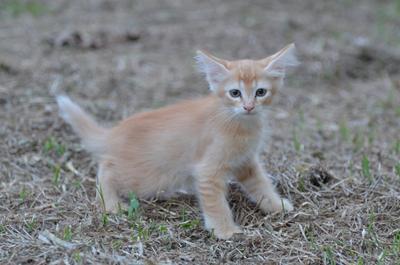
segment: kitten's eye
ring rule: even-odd
[[[240,97],[241,95],[241,94],[240,90],[236,89],[233,89],[229,91],[230,96],[234,98]]]
[[[256,90],[256,97],[262,97],[266,95],[267,91],[268,90],[264,88],[260,88]]]

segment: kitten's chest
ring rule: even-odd
[[[232,151],[238,154],[238,155],[243,154],[256,152],[260,146],[261,146],[263,141],[259,135],[254,135],[256,136],[238,136],[227,140],[230,142],[228,143],[231,147]]]
[[[228,150],[229,152],[228,156],[230,161],[235,162],[245,160],[257,154],[261,150],[264,143],[264,136],[261,129],[260,131],[253,131],[249,133],[243,134],[245,133],[240,133],[226,137],[225,142],[225,150]]]

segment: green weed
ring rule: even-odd
[[[394,168],[395,168],[395,172],[398,177],[400,177],[400,162],[396,164]]]
[[[78,179],[79,180],[74,180],[72,183],[73,186],[78,189],[82,187],[82,181]]]
[[[150,225],[146,227],[146,226],[140,223],[135,223],[133,227],[136,233],[132,236],[133,238],[133,240],[148,240],[155,229],[155,225],[154,224],[150,224]]]
[[[184,229],[192,229],[197,228],[200,224],[201,223],[199,219],[195,219],[193,220],[188,220],[183,222],[179,224],[180,227]]]
[[[29,221],[25,223],[26,228],[29,233],[31,233],[35,231],[37,229],[38,225],[37,221],[35,217],[31,217],[33,218]]]
[[[367,156],[365,154],[362,158],[361,166],[362,168],[362,175],[371,182],[372,182],[372,176],[370,170],[370,162]]]
[[[128,214],[128,218],[133,218],[136,214],[138,210],[139,206],[139,202],[135,194],[136,193],[130,192],[129,195],[129,203]]]
[[[368,233],[371,237],[372,241],[376,247],[379,247],[379,243],[377,235],[374,228],[375,227],[375,223],[376,217],[374,213],[370,213],[369,218],[367,229]]]
[[[343,141],[348,141],[349,139],[350,131],[348,127],[347,123],[343,118],[339,124],[339,132],[341,137]]]
[[[25,187],[22,187],[22,188],[19,193],[19,198],[23,203],[29,195],[29,193]]]
[[[306,191],[304,178],[302,177],[300,177],[298,181],[298,183],[297,187],[300,192],[304,192]]]
[[[164,234],[165,233],[169,232],[168,231],[167,227],[164,225],[160,225],[158,228],[159,232]]]
[[[53,168],[53,177],[52,179],[53,185],[58,186],[59,186],[60,182],[61,170],[61,166],[59,165],[55,165]]]
[[[334,253],[331,247],[329,246],[324,246],[323,249],[323,256],[324,264],[332,265],[336,265],[337,264],[334,258]]]
[[[368,132],[368,141],[369,145],[372,145],[375,139],[376,135],[375,128],[373,127],[372,126]]]
[[[375,30],[377,37],[381,39],[387,43],[390,44],[398,45],[399,38],[397,33],[396,35],[396,28],[393,22],[397,20],[400,14],[399,10],[399,0],[394,1],[390,1],[385,4],[379,5],[375,12],[376,16],[376,28]]]
[[[65,153],[66,149],[65,145],[56,141],[54,137],[50,137],[44,142],[43,146],[43,150],[47,153],[49,153],[53,152],[58,156],[60,157],[61,156]]]
[[[300,125],[299,123],[300,130],[303,130],[305,126],[305,115],[303,109],[300,109],[298,113],[299,113],[299,119]]]
[[[96,187],[97,192],[97,196],[99,197],[102,209],[103,209],[104,212],[105,210],[105,201],[104,197],[103,190],[100,184]]]
[[[7,0],[0,4],[1,9],[15,17],[19,16],[23,14],[29,14],[35,17],[37,17],[46,13],[49,12],[48,8],[45,4],[38,1],[32,0],[27,1],[17,0]]]
[[[123,245],[123,241],[118,239],[119,240],[113,240],[111,244],[112,249],[115,250],[119,250]]]
[[[397,231],[394,236],[393,241],[391,248],[391,250],[393,254],[394,255],[398,255],[399,258],[400,256],[400,231]]]
[[[104,227],[108,225],[109,221],[108,214],[105,212],[103,212],[101,216],[101,222],[103,226]]]
[[[293,133],[293,144],[296,152],[300,152],[302,148],[302,145],[299,140],[296,130],[294,130]]]
[[[313,250],[317,250],[318,248],[318,246],[316,242],[316,235],[314,233],[313,229],[310,227],[306,227],[304,230],[304,232],[308,242],[310,243],[311,247]]]
[[[396,154],[400,154],[400,140],[396,140],[395,144],[394,145],[394,151]]]
[[[63,239],[67,241],[71,241],[72,239],[73,233],[72,235],[72,230],[71,226],[67,226],[64,228],[63,235]]]
[[[81,263],[82,261],[82,257],[80,252],[78,251],[74,252],[72,255],[72,259],[77,263]]]
[[[400,106],[399,106],[395,108],[395,112],[396,116],[399,116],[400,118]]]
[[[320,118],[317,118],[316,126],[318,131],[321,132],[323,131],[323,124]]]
[[[364,145],[364,136],[361,132],[357,131],[353,138],[354,151],[358,152],[359,151],[361,150]]]
[[[380,254],[379,256],[378,254],[377,265],[381,265],[386,263],[384,263],[386,256],[387,258],[388,252],[385,248]]]

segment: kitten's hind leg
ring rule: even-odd
[[[208,230],[213,230],[216,237],[223,239],[228,239],[236,233],[241,233],[241,229],[234,223],[231,211],[225,197],[226,187],[226,179],[225,177],[226,173],[222,170],[214,169],[207,167],[201,167],[198,171],[197,181],[196,182],[197,192],[204,216],[205,221],[205,225]]]
[[[262,165],[255,159],[245,164],[238,169],[234,172],[237,179],[243,186],[248,193],[252,200],[260,203],[260,208],[265,212],[280,212],[284,210],[288,212],[293,210],[293,207],[289,200],[280,197],[280,195],[276,192],[271,180],[262,167]]]
[[[105,211],[115,213],[117,213],[120,207],[120,202],[119,197],[117,193],[113,179],[114,176],[112,170],[112,164],[108,162],[103,162],[99,164],[99,169],[97,179],[96,197],[98,201]]]

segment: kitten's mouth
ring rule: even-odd
[[[256,115],[256,114],[255,110],[254,112],[244,112],[243,114],[247,116],[252,116]]]

